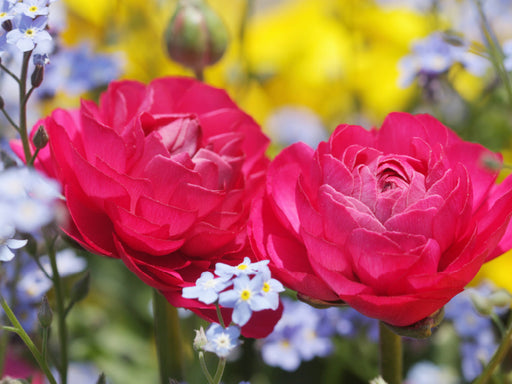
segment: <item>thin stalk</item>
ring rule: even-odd
[[[41,369],[44,373],[51,384],[57,384],[55,379],[48,366],[32,341],[28,335],[24,330],[14,314],[3,297],[0,297],[0,304],[2,307],[13,326],[13,327],[2,326],[2,329],[8,331],[16,333],[23,341],[32,354]]]
[[[8,334],[5,332],[1,332],[0,335],[0,377],[3,377],[6,354],[7,347],[8,341]]]
[[[213,377],[214,384],[220,384],[224,371],[226,364],[226,359],[224,358],[219,358],[219,360],[216,372],[214,378]]]
[[[18,126],[10,116],[5,109],[6,108],[2,108],[1,110],[3,114],[8,121],[14,128],[15,130],[19,132],[20,130],[19,126]]]
[[[184,380],[184,364],[182,338],[177,309],[169,304],[165,298],[157,290],[153,290],[153,301],[154,323],[155,340],[158,357],[161,384],[168,384],[170,378],[180,381]]]
[[[39,154],[41,148],[36,148],[36,149],[34,153],[30,159],[27,163],[27,165],[32,166],[33,166],[34,163],[36,159],[38,154]]]
[[[64,294],[60,276],[57,265],[56,258],[56,254],[54,245],[56,239],[47,241],[47,249],[52,271],[52,279],[54,287],[57,311],[57,316],[59,332],[60,360],[59,372],[61,377],[61,384],[67,384],[68,358],[68,334],[65,316]]]
[[[214,384],[214,380],[209,372],[209,371],[206,364],[204,356],[204,352],[200,351],[199,354],[199,359],[201,368],[209,384]]]
[[[475,0],[481,24],[481,28],[489,54],[491,58],[491,61],[498,75],[504,83],[510,105],[512,106],[512,83],[507,71],[504,66],[503,60],[504,58],[504,53],[489,23],[484,11],[480,0]]]
[[[43,335],[42,344],[42,358],[45,363],[46,365],[47,363],[47,355],[48,343],[49,329],[48,327],[44,327],[42,330]]]
[[[380,340],[379,344],[380,352],[380,372],[383,379],[389,384],[401,384],[402,382],[403,359],[402,342],[401,337],[390,330],[384,323],[380,322],[379,325]]]
[[[216,309],[217,315],[219,322],[219,323],[224,329],[226,328],[222,315],[219,304],[217,302],[216,305]]]
[[[488,382],[491,378],[493,374],[496,369],[501,363],[505,358],[512,345],[512,315],[510,315],[509,324],[501,343],[491,359],[484,369],[480,376],[475,379],[471,384],[484,384]]]
[[[194,69],[194,75],[198,81],[204,82],[204,70],[202,69]]]
[[[6,67],[4,65],[0,63],[0,69],[2,70],[11,77],[19,84],[20,83],[20,79],[12,72]]]
[[[19,115],[19,132],[23,147],[24,154],[26,163],[32,158],[28,134],[27,123],[27,115],[26,106],[27,102],[26,97],[26,91],[28,71],[28,67],[31,55],[31,51],[23,53],[23,57],[21,73],[19,84],[19,102],[20,106]]]

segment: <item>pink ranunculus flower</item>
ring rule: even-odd
[[[301,142],[290,146],[277,156],[269,167],[265,195],[254,204],[249,224],[250,240],[258,258],[272,260],[269,265],[275,277],[310,301],[324,304],[345,302],[363,314],[397,326],[409,326],[435,313],[470,282],[484,262],[497,256],[512,247],[509,223],[512,212],[512,177],[496,185],[497,170],[485,169],[482,163],[487,158],[501,163],[501,157],[477,144],[465,142],[431,116],[393,113],[386,118],[381,129],[366,130],[360,126],[344,125],[338,126],[328,142],[322,142],[315,151]]]
[[[55,110],[50,116],[36,124],[45,126],[49,136],[49,145],[39,154],[36,166],[61,183],[69,215],[69,224],[63,228],[68,235],[93,253],[119,258],[147,284],[160,290],[173,305],[191,309],[211,320],[216,320],[215,307],[181,297],[182,287],[193,285],[203,271],[214,270],[216,261],[239,264],[251,249],[247,244],[246,225],[252,200],[263,191],[264,179],[269,160],[265,155],[268,139],[252,118],[240,110],[225,92],[189,78],[160,78],[147,85],[133,81],[113,82],[97,104],[84,100],[78,110]],[[244,334],[256,337],[270,333],[281,312],[264,311],[245,327]]]

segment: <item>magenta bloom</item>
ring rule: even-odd
[[[268,172],[265,196],[254,204],[249,225],[252,246],[260,259],[269,259],[273,276],[309,300],[331,303],[344,301],[363,314],[397,326],[408,326],[427,317],[442,307],[474,277],[484,262],[497,256],[512,247],[512,237],[507,229],[512,211],[512,178],[495,185],[497,171],[484,168],[482,159],[489,158],[501,163],[501,157],[474,143],[465,142],[431,116],[393,113],[386,118],[381,129],[367,130],[358,126],[340,125],[327,142],[322,142],[315,151],[301,142],[282,151],[271,164]]]
[[[235,266],[251,255],[247,242],[246,227],[252,200],[263,191],[265,173],[269,162],[265,153],[269,141],[254,120],[238,108],[225,92],[189,78],[160,78],[147,85],[133,81],[112,82],[98,104],[85,100],[78,110],[57,110],[36,125],[42,124],[48,132],[50,145],[39,154],[36,166],[61,183],[70,219],[63,231],[93,253],[119,258],[147,284],[160,290],[173,305],[190,308],[211,321],[217,318],[215,306],[182,297],[182,288],[193,285],[204,271],[213,271],[218,260]],[[259,337],[269,334],[280,316],[280,311],[259,312],[243,331],[245,335]],[[232,311],[225,310],[227,320]]]

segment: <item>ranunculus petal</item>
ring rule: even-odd
[[[303,143],[297,143],[282,151],[274,160],[268,172],[267,181],[267,191],[273,198],[272,200],[276,207],[276,211],[280,216],[283,223],[288,222],[291,227],[297,234],[299,231],[299,218],[295,201],[296,188],[297,180],[303,169],[302,165],[304,165],[311,161],[313,150]]]

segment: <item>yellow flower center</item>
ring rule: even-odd
[[[6,12],[1,12],[0,15],[0,17],[4,17],[8,15],[7,14]]]
[[[241,264],[237,266],[237,269],[241,270],[245,270],[247,267],[247,265],[245,264]]]
[[[240,296],[242,300],[246,301],[250,299],[251,295],[251,293],[248,289],[242,291]]]
[[[35,35],[34,30],[30,29],[28,29],[25,31],[25,35],[29,36],[29,37],[34,35],[34,33]]]
[[[262,292],[268,293],[270,290],[270,285],[266,282],[264,282],[262,290],[264,291]]]
[[[38,9],[38,7],[36,6],[31,6],[30,8],[29,6],[29,11],[32,12],[36,12]]]

